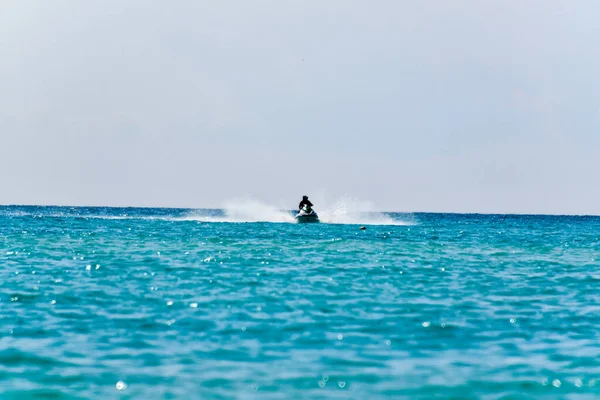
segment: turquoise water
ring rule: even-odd
[[[281,222],[243,222],[222,211],[141,209],[28,207],[0,207],[0,399],[54,398],[135,399],[251,399],[334,398],[345,399],[420,398],[597,398],[600,394],[600,222],[600,217],[575,217],[429,214],[352,216],[345,219],[334,213],[328,219],[358,223],[305,225]],[[289,216],[278,215],[274,221],[286,221]],[[364,225],[369,221],[385,225]]]

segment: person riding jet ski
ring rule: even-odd
[[[299,209],[298,213],[295,218],[297,222],[301,223],[316,222],[320,222],[317,214],[312,208],[313,204],[308,200],[308,196],[303,196],[302,200],[299,204]]]
[[[308,196],[304,195],[302,200],[299,204],[299,210],[303,210],[301,209],[306,205],[309,211],[310,209],[311,211],[313,204],[309,201]]]

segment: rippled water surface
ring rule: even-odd
[[[5,207],[0,212],[0,398],[197,399],[339,398],[343,399],[418,398],[597,398],[600,394],[600,219],[591,217],[503,216],[420,214],[387,216],[386,225],[324,224],[214,222],[189,210]]]

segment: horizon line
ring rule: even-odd
[[[540,216],[585,217],[600,217],[600,214],[589,214],[543,213],[515,212],[508,213],[496,212],[467,212],[445,211],[368,211],[368,213],[377,213],[416,214],[442,214],[465,215],[469,215],[508,216],[512,215],[517,216]],[[216,207],[192,207],[170,206],[134,206],[94,205],[70,205],[48,204],[0,204],[0,207],[51,207],[74,208],[93,208],[138,209],[154,209],[193,210],[224,210],[224,208]],[[295,211],[293,209],[281,211]]]

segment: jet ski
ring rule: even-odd
[[[304,205],[300,210],[295,217],[295,218],[298,223],[316,223],[320,222],[317,214],[312,208],[307,205]]]

